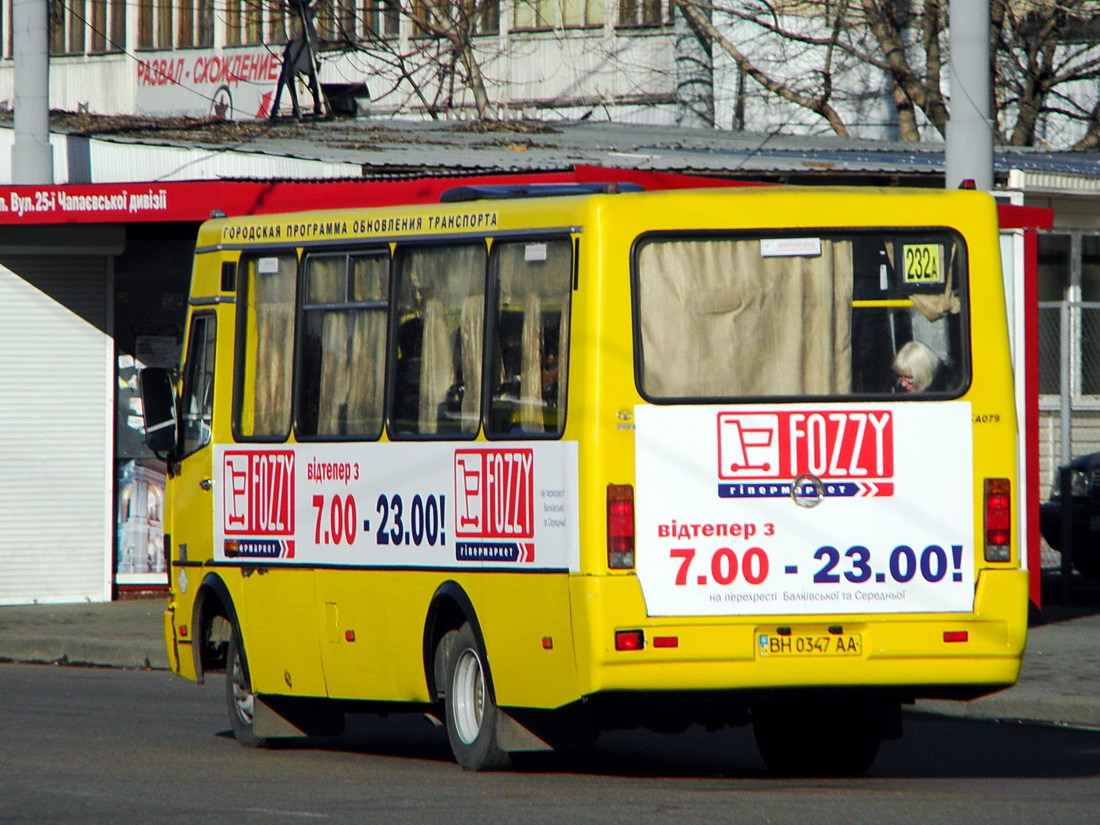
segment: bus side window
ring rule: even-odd
[[[394,373],[390,424],[393,437],[452,435],[475,436],[479,428],[480,416],[482,345],[483,337],[486,254],[485,244],[471,244],[400,249],[396,268]]]
[[[205,313],[192,318],[186,365],[184,374],[181,404],[182,431],[181,440],[181,456],[188,456],[210,443],[211,435],[216,336],[216,319],[214,315]]]
[[[234,403],[234,431],[239,438],[282,439],[289,434],[291,418],[291,395],[297,261],[296,253],[290,252],[277,255],[242,256],[240,286],[237,303],[237,360]]]
[[[489,363],[490,405],[486,435],[500,437],[558,435],[564,429],[570,300],[572,277],[572,244],[568,238],[549,241],[501,242],[494,245],[492,265],[496,287],[490,320]]]
[[[303,306],[298,379],[298,434],[303,437],[338,436],[377,438],[382,426],[387,311],[389,295],[389,257],[384,254],[352,255],[342,254],[308,256],[304,261]]]

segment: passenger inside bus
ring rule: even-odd
[[[910,393],[929,391],[941,391],[951,389],[954,383],[951,377],[950,365],[939,357],[926,345],[918,341],[912,340],[902,346],[895,357],[892,368],[898,385],[903,392]]]

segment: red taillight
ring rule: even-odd
[[[1002,562],[1011,560],[1011,542],[1012,536],[1011,513],[1011,484],[1008,478],[986,478],[984,485],[984,524],[985,530],[984,555],[985,561]]]
[[[608,567],[612,569],[630,569],[634,567],[635,546],[634,523],[634,493],[632,485],[607,485],[607,539]]]
[[[642,650],[645,645],[645,639],[643,630],[628,630],[624,631],[616,631],[615,636],[615,649],[618,651],[629,651]]]
[[[943,634],[943,641],[946,643],[967,643],[969,638],[968,631],[945,631]]]

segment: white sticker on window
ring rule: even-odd
[[[279,259],[276,257],[264,257],[257,260],[257,271],[261,274],[277,274],[279,270]]]
[[[525,244],[524,257],[525,262],[543,262],[547,260],[547,244],[542,243]]]
[[[821,255],[821,238],[774,238],[772,239],[761,239],[761,257],[816,257]]]

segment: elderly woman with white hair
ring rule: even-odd
[[[895,357],[892,368],[896,376],[898,384],[903,391],[909,393],[921,392],[930,389],[943,389],[938,385],[933,387],[942,372],[943,364],[940,358],[926,345],[917,341],[909,341],[900,348]]]

